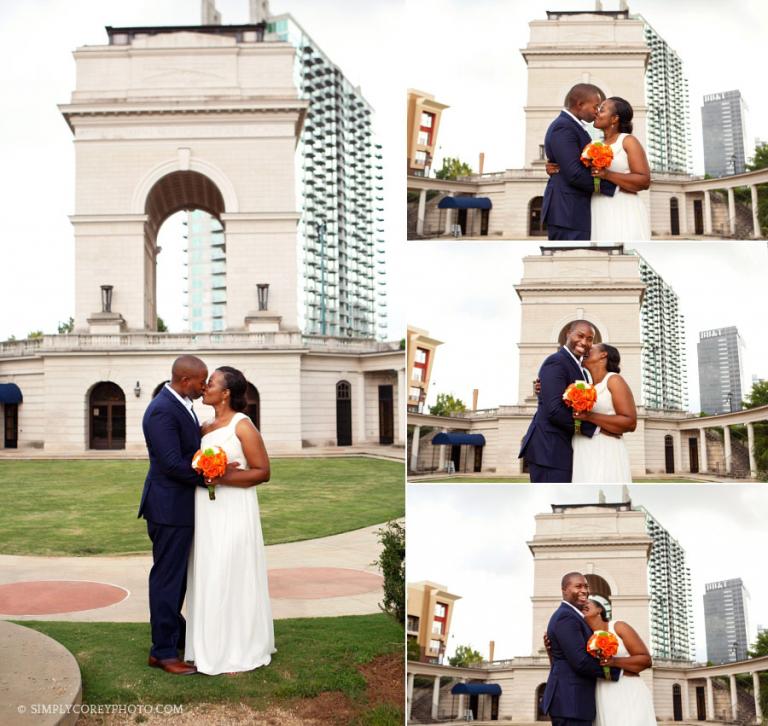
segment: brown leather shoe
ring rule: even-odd
[[[189,675],[197,673],[196,667],[185,663],[177,658],[166,659],[160,660],[150,655],[148,661],[149,666],[163,669],[165,672],[177,675]]]

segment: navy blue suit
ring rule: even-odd
[[[588,380],[583,370],[565,348],[560,348],[557,352],[547,357],[541,367],[538,374],[541,384],[537,410],[522,443],[518,458],[524,458],[529,468],[531,481],[536,483],[571,482],[573,460],[572,439],[575,429],[572,411],[562,400],[563,393],[570,384],[578,380]],[[597,428],[593,423],[581,421],[581,433],[591,438]]]
[[[551,717],[553,724],[578,724],[585,721],[590,725],[596,716],[595,697],[596,680],[606,676],[598,660],[586,651],[586,645],[593,632],[582,616],[564,601],[550,619],[547,632],[551,645],[552,664],[542,700],[542,710]],[[619,668],[610,668],[611,680],[618,681],[621,672]]]
[[[194,507],[196,486],[204,484],[203,479],[191,467],[192,458],[200,446],[201,436],[198,422],[172,393],[164,387],[146,408],[143,420],[143,430],[149,455],[150,467],[144,485],[138,516],[146,518],[148,533],[153,545],[153,566],[149,575],[149,596],[152,645],[151,655],[159,659],[177,658],[177,648],[183,647],[185,636],[185,623],[181,610],[186,591],[187,564],[194,531]]]
[[[547,225],[549,240],[589,240],[591,235],[591,198],[594,191],[594,180],[589,169],[580,162],[581,151],[593,140],[585,129],[562,110],[559,115],[549,126],[545,136],[545,150],[547,158],[560,166],[559,173],[549,176],[542,203],[542,216]],[[616,185],[601,179],[600,192],[609,196],[614,196]]]

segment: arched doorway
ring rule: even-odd
[[[670,216],[671,236],[680,236],[679,211],[679,203],[677,197],[672,197],[670,201]]]
[[[590,598],[600,602],[606,609],[607,614],[610,619],[612,615],[611,596],[611,590],[610,586],[606,580],[600,576],[595,574],[586,574],[585,577],[589,586]]]
[[[531,199],[529,206],[529,211],[528,215],[529,223],[529,236],[547,236],[547,226],[542,214],[543,196],[538,196]]]
[[[564,346],[566,341],[567,334],[570,327],[574,321],[570,321],[562,328],[558,336],[558,346]],[[602,341],[602,337],[599,329],[590,321],[590,323],[595,330],[595,336],[592,344],[601,343]]]
[[[665,435],[664,439],[665,451],[665,470],[667,474],[671,474],[675,472],[674,453],[674,446],[673,437],[670,435]]]
[[[147,217],[145,228],[146,268],[147,282],[145,297],[145,317],[150,329],[156,329],[158,314],[158,264],[163,267],[160,298],[166,305],[178,307],[176,318],[170,325],[171,330],[188,329],[192,332],[207,332],[224,329],[224,318],[226,306],[226,263],[224,226],[220,216],[226,211],[223,197],[217,186],[204,174],[194,171],[173,171],[160,178],[152,187],[146,197],[145,210]],[[163,258],[156,257],[164,247],[167,251]],[[164,310],[164,321],[168,323],[169,312]],[[180,302],[184,302],[183,322]]]
[[[678,684],[673,684],[673,721],[682,721],[683,719],[682,697],[681,686]]]
[[[351,385],[347,380],[341,380],[336,385],[336,424],[337,446],[348,446],[352,445],[352,420],[351,397]]]
[[[251,420],[256,428],[261,432],[260,415],[260,396],[258,391],[252,383],[248,382],[246,390],[246,407],[245,412]]]
[[[125,396],[121,388],[113,382],[100,382],[93,387],[88,398],[89,406],[89,448],[100,450],[116,450],[125,448],[126,432],[126,419]]]
[[[546,683],[541,683],[536,690],[536,721],[543,721],[547,722],[550,720],[546,713],[544,713],[543,706],[543,699]]]

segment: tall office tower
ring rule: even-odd
[[[642,16],[632,16],[643,20],[646,43],[651,51],[646,74],[647,127],[647,154],[652,171],[668,173],[692,173],[691,139],[688,82],[683,73],[682,60],[678,55]]]
[[[684,410],[687,406],[687,385],[684,317],[680,312],[679,298],[672,288],[639,253],[641,280],[647,285],[641,307],[641,323],[643,344],[642,363],[643,391],[643,403],[649,409]]]
[[[749,594],[740,577],[706,584],[703,598],[706,635],[707,659],[715,664],[746,659],[749,646],[750,631],[748,613]]]
[[[361,93],[332,62],[290,14],[270,17],[267,25],[268,37],[291,43],[297,50],[295,73],[301,96],[310,102],[297,152],[297,159],[301,213],[299,236],[303,251],[304,329],[307,334],[367,338],[386,337],[386,291],[383,230],[383,179],[381,146],[374,143],[371,120],[372,109]]]
[[[746,123],[747,107],[738,89],[719,93],[705,95],[701,109],[703,137],[705,172],[714,178],[745,172],[746,154],[745,144],[747,140]]]
[[[190,332],[222,331],[225,327],[226,303],[226,265],[225,242],[222,225],[216,218],[201,210],[195,210],[187,213],[185,238],[187,257],[184,263],[186,276],[186,297],[184,319]]]
[[[700,332],[697,350],[701,412],[709,414],[724,413],[742,409],[743,387],[746,382],[744,370],[745,346],[736,326],[729,326],[724,328],[709,330]]]
[[[651,635],[651,651],[654,658],[688,661],[693,660],[695,653],[691,577],[683,548],[642,505],[636,509],[646,514],[646,531],[653,541],[649,562],[649,575]]]

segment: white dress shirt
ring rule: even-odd
[[[568,109],[564,108],[561,110],[568,115],[586,131],[589,133],[589,128],[587,123],[579,119],[572,113]]]
[[[165,383],[165,388],[169,390],[174,397],[188,410],[195,423],[199,423],[193,409],[193,405],[191,400],[187,397],[182,398],[171,386],[169,383]]]
[[[583,619],[584,617],[583,612],[574,606],[574,605],[567,601],[563,600],[562,602],[570,607],[576,611]]]

